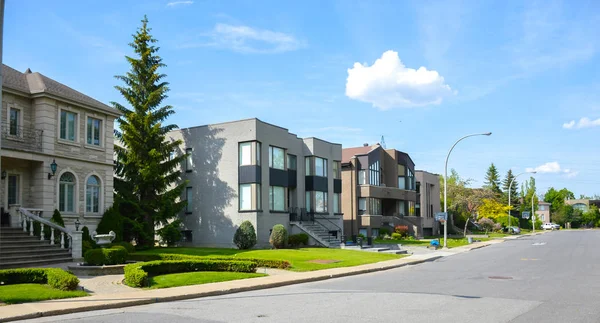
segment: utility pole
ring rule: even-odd
[[[535,190],[532,195],[532,205],[531,203],[532,211],[532,224],[533,228],[532,232],[535,233],[535,221],[536,219],[534,211],[534,204]]]

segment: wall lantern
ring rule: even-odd
[[[54,159],[53,158],[53,162],[50,165],[51,173],[48,173],[48,179],[51,179],[55,174],[57,169],[57,165]]]

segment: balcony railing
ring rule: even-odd
[[[38,152],[42,152],[42,138],[43,130],[39,130],[32,127],[27,127],[19,126],[5,122],[1,123],[1,129],[2,149],[14,149]]]

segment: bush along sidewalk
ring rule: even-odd
[[[148,277],[165,274],[200,271],[229,272],[256,273],[257,263],[249,261],[225,260],[199,259],[186,259],[184,260],[161,260],[131,264],[124,267],[125,279],[125,284],[132,287],[141,287],[148,286]]]
[[[129,260],[140,261],[171,260],[181,260],[192,259],[209,260],[232,261],[232,260],[239,261],[248,261],[256,263],[258,267],[262,267],[280,269],[287,269],[291,267],[291,265],[288,261],[282,260],[261,259],[257,258],[231,257],[222,256],[224,257],[212,256],[199,256],[180,254],[169,254],[165,253],[157,254],[139,254],[135,253],[129,255]]]
[[[55,268],[26,268],[24,269],[12,269],[0,270],[0,281],[3,285],[26,284],[47,284],[53,288],[64,291],[76,290],[80,280],[74,275],[61,269]]]

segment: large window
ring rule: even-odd
[[[415,202],[413,201],[408,201],[408,215],[411,216],[415,216]]]
[[[288,169],[293,170],[297,170],[297,157],[294,155],[287,155],[287,164]]]
[[[306,206],[307,210],[314,212],[321,213],[328,213],[328,193],[319,191],[306,191]]]
[[[415,178],[413,172],[409,169],[407,167],[408,179],[408,189],[411,190],[415,190]]]
[[[314,211],[314,208],[311,206],[313,205],[312,200],[312,195],[310,191],[306,191],[305,194],[305,205],[308,212],[310,212]]]
[[[87,122],[87,130],[86,141],[88,145],[93,145],[100,146],[101,144],[101,127],[102,121],[98,119],[94,118],[88,117]]]
[[[261,206],[260,190],[261,186],[260,184],[241,184],[239,187],[239,209],[242,211],[247,211],[260,210]]]
[[[341,179],[341,162],[339,161],[333,161],[333,178],[336,179]]]
[[[380,186],[380,172],[379,161],[374,161],[369,167],[369,181],[370,185]]]
[[[358,183],[359,185],[363,185],[366,184],[366,171],[364,170],[359,170],[358,173]]]
[[[66,172],[61,175],[59,182],[59,211],[64,212],[75,212],[75,184],[76,182],[75,177],[71,172]]]
[[[361,215],[365,213],[366,213],[367,207],[367,199],[365,198],[359,198],[358,201],[358,214]]]
[[[305,164],[306,176],[314,176],[327,177],[327,160],[319,157],[311,156],[313,157],[305,157]]]
[[[402,189],[406,189],[406,169],[404,165],[398,165],[398,188]]]
[[[86,212],[91,213],[99,213],[100,195],[100,180],[97,176],[93,175],[88,177],[86,184]]]
[[[185,167],[186,172],[192,172],[193,166],[193,160],[192,155],[193,149],[191,148],[186,148],[186,152]]]
[[[269,146],[269,167],[272,168],[276,169],[285,170],[285,158],[286,154],[284,149],[272,146]]]
[[[9,117],[9,134],[15,136],[19,136],[21,135],[20,131],[21,123],[21,110],[19,109],[14,108],[10,108]]]
[[[382,215],[382,211],[381,200],[376,198],[370,198],[369,201],[369,214],[372,215]]]
[[[401,200],[398,200],[396,204],[396,210],[397,214],[401,216],[405,216],[406,214],[406,205],[405,201]]]
[[[270,186],[269,195],[269,209],[272,211],[286,211],[286,188],[279,186]]]
[[[340,214],[341,212],[341,194],[339,193],[334,193],[333,196],[333,212],[336,214]]]
[[[193,188],[191,187],[186,187],[186,192],[185,190],[186,196],[186,201],[187,203],[185,208],[185,212],[188,213],[192,213],[193,209]]]
[[[20,179],[19,175],[11,174],[9,175],[8,176],[8,205],[16,204],[20,204]]]
[[[76,132],[77,114],[69,111],[61,110],[60,117],[60,139],[71,141],[75,142],[76,138]]]
[[[261,146],[260,142],[244,142],[239,144],[239,166],[256,165],[260,165],[260,154]]]

